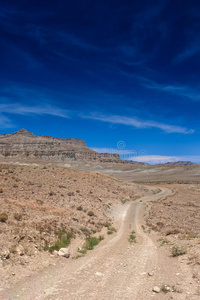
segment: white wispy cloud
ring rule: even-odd
[[[200,156],[171,156],[153,155],[145,155],[143,156],[129,157],[129,160],[132,160],[138,162],[142,162],[150,164],[162,164],[170,162],[187,161],[195,162],[196,163],[200,163]]]
[[[26,115],[49,115],[61,117],[66,118],[70,118],[69,113],[68,111],[55,106],[46,105],[42,106],[26,106],[16,103],[14,104],[0,104],[0,112],[3,113],[13,114]]]
[[[146,128],[157,128],[162,130],[168,133],[175,133],[190,134],[194,132],[194,130],[185,128],[185,127],[159,122],[152,120],[140,119],[136,117],[131,117],[116,115],[104,115],[100,113],[83,113],[79,111],[72,110],[68,110],[64,108],[54,105],[55,101],[54,100],[55,97],[59,98],[59,97],[63,98],[63,94],[60,95],[59,92],[54,96],[49,90],[39,89],[35,89],[31,87],[21,88],[23,87],[12,85],[3,89],[2,93],[4,96],[0,97],[0,113],[4,115],[6,114],[31,115],[47,115],[60,117],[65,118],[72,118],[87,119],[96,120],[109,123],[123,125],[131,126],[139,129]],[[33,103],[28,105],[22,104],[21,101],[25,103],[29,98],[29,103]],[[43,103],[45,104],[36,104],[34,103]],[[16,98],[16,102],[12,101]]]
[[[141,120],[135,117],[130,117],[115,115],[107,116],[109,115],[92,115],[90,116],[82,116],[89,119],[90,119],[116,124],[126,125],[131,126],[137,128],[157,128],[162,130],[168,133],[177,133],[190,134],[194,132],[194,130],[192,129],[187,129],[187,128],[174,125],[167,124],[161,123],[155,121],[147,120]]]
[[[8,128],[12,128],[15,127],[15,126],[12,121],[13,120],[11,120],[7,117],[3,115],[0,113],[0,129]]]
[[[200,93],[197,91],[196,91],[189,87],[185,86],[169,84],[160,84],[154,81],[144,78],[140,77],[142,78],[137,78],[141,80],[141,85],[147,88],[152,89],[153,89],[165,92],[170,93],[174,95],[182,96],[192,99],[190,100],[199,101],[200,99]]]
[[[146,155],[142,156],[130,157],[129,160],[132,160],[138,162],[142,162],[152,164],[161,164],[169,162],[175,162],[180,160],[179,157],[175,156],[170,156],[154,155]]]

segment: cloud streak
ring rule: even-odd
[[[199,92],[195,91],[192,89],[186,86],[175,85],[169,84],[160,84],[146,78],[140,78],[142,77],[138,78],[141,80],[141,85],[145,87],[145,88],[159,90],[157,91],[166,92],[174,95],[183,96],[188,98],[191,100],[195,101],[199,101],[200,99]]]
[[[15,127],[15,126],[9,118],[5,116],[0,113],[0,129],[11,128]]]
[[[174,125],[171,125],[149,120],[149,121],[137,119],[136,117],[130,117],[115,115],[111,116],[103,115],[93,115],[89,116],[85,116],[85,118],[111,123],[115,124],[131,126],[137,128],[141,129],[148,128],[157,128],[162,130],[166,132],[167,133],[175,133],[190,134],[194,132],[194,130],[192,129],[187,129],[187,128]]]
[[[65,118],[69,118],[69,111],[62,109],[58,107],[49,105],[39,106],[26,106],[16,103],[14,104],[0,104],[0,112],[3,113],[13,114],[26,115],[48,115],[61,117]]]

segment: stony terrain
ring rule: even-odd
[[[200,184],[179,184],[163,185],[162,186],[166,186],[173,191],[172,195],[156,202],[156,205],[152,205],[147,214],[146,223],[151,229],[158,233],[160,245],[173,254],[173,250],[176,250],[174,254],[178,254],[185,253],[184,258],[185,262],[191,267],[192,277],[196,282],[198,295],[200,295]]]
[[[56,167],[36,166],[17,166],[2,164],[0,168],[0,239],[1,275],[6,275],[1,280],[1,285],[6,282],[13,272],[17,274],[14,279],[19,276],[19,270],[25,275],[29,274],[29,271],[40,268],[49,263],[50,255],[48,248],[53,245],[59,238],[59,230],[72,233],[72,242],[74,248],[71,249],[71,257],[78,255],[77,248],[83,244],[87,236],[94,234],[107,233],[106,223],[112,224],[111,213],[115,206],[138,198],[142,193],[142,188],[140,192],[136,185],[123,182],[113,178],[111,176],[97,172],[88,172]]]
[[[8,289],[1,288],[0,293],[1,299],[8,299],[35,300],[44,299],[48,300],[53,299],[71,299],[69,300],[82,299],[137,299],[142,300],[151,299],[198,300],[200,293],[198,249],[199,243],[199,238],[187,239],[183,249],[182,240],[177,237],[177,232],[171,232],[170,236],[166,235],[165,231],[150,230],[142,216],[145,210],[147,223],[152,210],[156,204],[174,196],[174,191],[167,187],[146,187],[143,191],[145,195],[137,200],[116,206],[112,214],[115,218],[115,222],[117,231],[105,238],[94,250],[90,251],[86,255],[75,260],[63,258],[59,260],[55,257],[51,261],[51,266],[47,266],[38,273],[32,274],[30,277],[17,282],[13,279],[16,275],[17,271],[9,278],[7,283]],[[161,221],[157,222],[155,217],[156,226],[161,226]]]

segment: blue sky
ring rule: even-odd
[[[0,49],[1,53],[0,64],[0,134],[14,132],[23,127],[35,134],[49,135],[64,138],[83,138],[89,146],[99,151],[118,152],[125,158],[154,163],[182,160],[189,160],[200,162],[199,118],[200,98],[199,72],[200,68],[200,1],[171,1],[163,0],[155,1],[129,0],[117,1],[86,1],[36,1],[1,1],[0,20]]]

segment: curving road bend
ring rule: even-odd
[[[171,194],[172,190],[165,188],[160,188],[160,192],[152,195],[143,197],[137,201],[123,205],[121,209],[121,218],[119,230],[113,235],[108,237],[97,246],[93,251],[89,251],[87,255],[76,260],[64,260],[55,266],[51,266],[41,273],[29,278],[6,291],[0,291],[0,299],[9,300],[13,300],[17,299],[24,300],[65,300],[75,300],[96,299],[100,300],[113,299],[129,299],[146,300],[152,298],[152,288],[155,284],[155,276],[150,277],[147,274],[159,268],[159,264],[157,252],[157,248],[149,234],[145,233],[141,226],[143,218],[144,207],[144,203],[150,201],[156,201]],[[130,234],[133,229],[136,233],[136,243],[130,244],[128,240]]]

